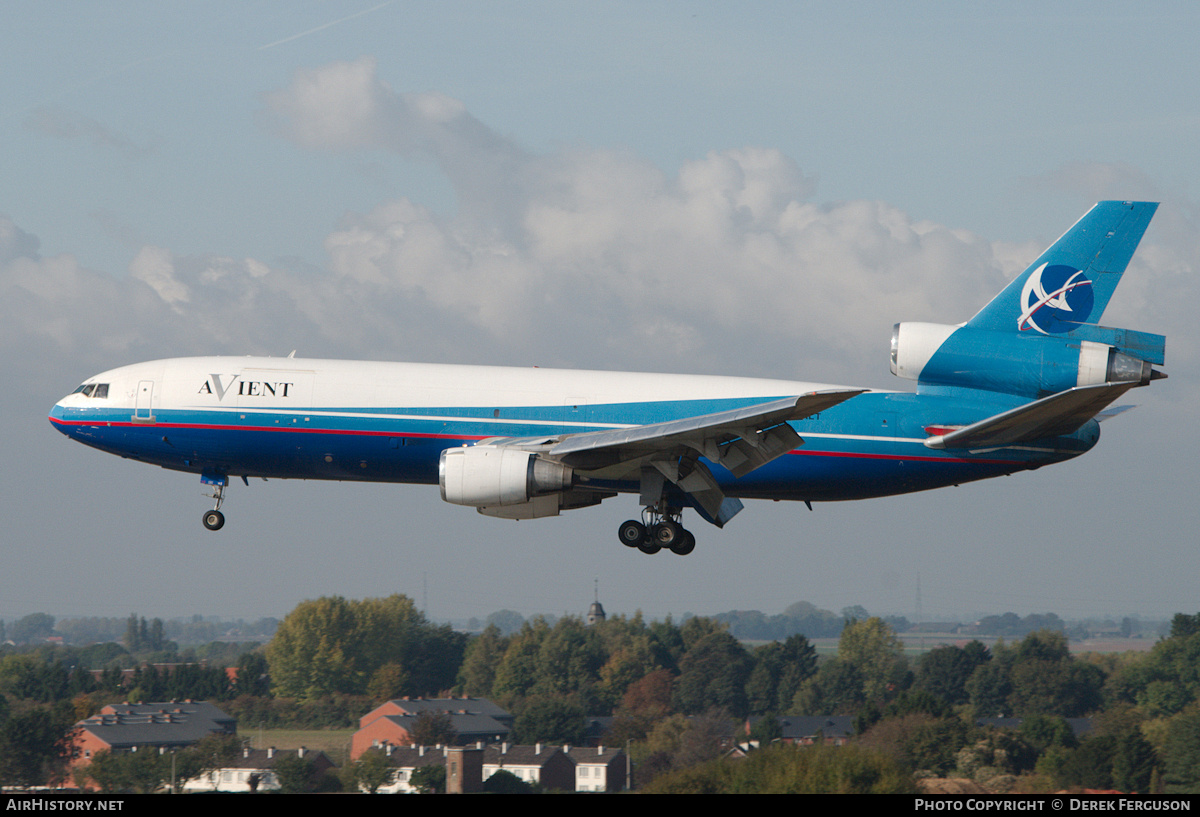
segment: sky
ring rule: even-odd
[[[0,615],[281,617],[305,598],[409,594],[436,620],[484,617],[495,610],[582,615],[597,589],[609,614],[682,615],[755,608],[774,615],[796,601],[932,620],[967,620],[993,612],[1156,618],[1199,610],[1196,487],[1200,266],[1200,6],[1187,2],[756,2],[133,2],[13,3],[0,30],[0,355],[3,480],[0,484]],[[1103,322],[1167,335],[1167,379],[1127,395],[1138,409],[1105,423],[1101,443],[1084,458],[1037,472],[911,496],[818,505],[754,502],[721,532],[695,520],[696,552],[648,557],[619,545],[615,528],[639,511],[631,495],[551,519],[511,522],[442,503],[436,487],[273,481],[229,488],[222,532],[205,532],[199,518],[209,506],[197,477],[138,465],[70,442],[45,421],[52,404],[93,373],[142,360],[205,354],[248,354],[751,375],[910,391],[888,372],[888,340],[897,320],[963,322],[1098,199],[1163,202]]]

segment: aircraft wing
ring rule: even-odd
[[[614,459],[618,462],[635,459],[659,452],[667,453],[682,449],[690,449],[714,462],[718,462],[738,478],[803,443],[802,438],[786,423],[826,410],[866,390],[824,390],[737,409],[662,423],[571,435],[549,448],[549,455],[573,466],[586,468],[591,463]]]
[[[980,448],[1001,446],[1072,433],[1137,384],[1133,383],[1106,383],[1094,385],[1075,387],[1005,412],[967,426],[932,436],[924,442],[927,447],[936,449],[955,448]]]
[[[641,478],[643,504],[656,504],[665,479],[678,487],[703,517],[720,527],[743,508],[737,498],[727,498],[701,456],[719,464],[739,478],[804,443],[787,421],[806,418],[863,393],[866,389],[829,389],[711,414],[660,423],[552,437],[504,438],[485,439],[479,443],[532,450],[584,473],[614,479]]]
[[[721,465],[739,478],[804,443],[787,421],[805,418],[861,394],[864,390],[825,390],[741,408],[669,422],[571,435],[548,447],[546,454],[580,470],[597,470],[614,466],[639,467],[644,505],[656,502],[664,479],[679,487],[702,516],[720,528],[742,508],[741,500],[726,497],[702,457]]]

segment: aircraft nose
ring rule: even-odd
[[[64,406],[61,401],[53,406],[48,415],[48,420],[54,428],[66,435],[70,436],[70,427],[67,422],[70,410]]]

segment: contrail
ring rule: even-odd
[[[352,19],[365,15],[392,4],[395,0],[388,0],[373,7],[322,25],[295,35],[261,46],[257,50],[262,51],[296,40]]]

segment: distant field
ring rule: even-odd
[[[257,729],[241,729],[238,734],[241,738],[250,740],[252,749],[275,747],[280,750],[297,750],[302,746],[315,751],[324,751],[336,765],[343,765],[347,761],[352,737],[356,729],[321,730]]]
[[[963,646],[972,640],[978,640],[990,648],[998,639],[993,636],[973,636],[950,633],[927,633],[923,636],[907,633],[900,635],[906,656],[914,658],[937,647],[946,645]],[[1099,653],[1119,653],[1128,651],[1147,652],[1159,641],[1157,637],[1135,638],[1119,638],[1091,639],[1083,641],[1071,641],[1069,645],[1072,653],[1094,652]],[[828,638],[810,638],[810,642],[820,656],[836,656],[838,646],[838,637]],[[749,648],[755,648],[771,642],[748,640],[743,643]],[[1019,642],[1021,638],[1007,638],[1004,643],[1011,644]]]
[[[905,653],[911,656],[945,645],[963,646],[972,640],[978,640],[990,647],[999,639],[991,636],[971,636],[949,633],[926,633],[923,639],[920,635],[905,634],[901,636],[905,649]],[[1118,653],[1130,651],[1144,652],[1150,650],[1158,640],[1157,638],[1119,638],[1091,639],[1080,641],[1071,640],[1069,646],[1072,653],[1094,652],[1099,653]],[[1007,638],[1004,643],[1011,644],[1019,642],[1021,638]],[[836,653],[836,640],[831,640],[834,649]],[[823,651],[818,647],[819,653]]]

